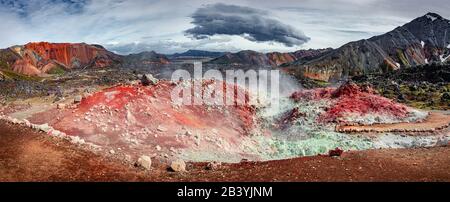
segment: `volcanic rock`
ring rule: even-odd
[[[180,159],[173,161],[172,162],[170,167],[172,171],[177,172],[186,172],[186,165],[184,161]]]
[[[74,97],[74,103],[80,103],[81,102],[83,97],[80,95],[78,95]]]
[[[152,74],[144,74],[141,79],[141,81],[142,85],[147,86],[152,85],[156,85],[158,83],[158,79],[154,78]]]
[[[150,157],[144,155],[140,157],[137,162],[136,165],[143,168],[147,170],[150,170],[151,168],[152,162]]]
[[[374,88],[377,92],[385,97],[390,98],[417,108],[444,110],[449,109],[450,100],[444,98],[449,91],[450,73],[450,65],[434,64],[401,69],[391,72],[383,74],[370,74],[351,78],[360,85],[366,85],[368,84]]]
[[[51,129],[52,131],[52,127],[50,126],[46,123],[46,124],[39,125],[37,126],[38,130],[42,131],[43,132],[48,133]]]
[[[332,157],[338,157],[342,155],[343,154],[343,150],[339,148],[335,148],[334,150],[330,150],[329,152],[329,156]]]

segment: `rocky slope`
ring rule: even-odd
[[[291,53],[296,57],[296,60],[309,60],[313,58],[317,57],[325,53],[334,50],[331,48],[326,48],[322,49],[315,49],[299,50]]]
[[[373,37],[369,39],[351,42],[335,50],[329,52],[319,57],[306,61],[296,61],[289,66],[297,71],[301,74],[307,77],[326,81],[335,80],[352,76],[378,72],[385,72],[401,68],[432,63],[445,63],[449,61],[450,52],[450,21],[434,13],[429,13],[412,21],[385,34]]]
[[[435,65],[431,64],[412,68],[406,68],[383,74],[372,74],[353,77],[354,82],[365,85],[367,84],[371,86],[384,96],[390,98],[417,108],[441,110],[446,110],[450,109],[450,65]]]
[[[21,46],[14,46],[6,49],[0,50],[0,68],[11,70],[17,73],[35,76],[42,75],[46,73],[55,73],[74,68],[99,67],[105,67],[110,66],[120,61],[120,57],[98,45],[90,45],[83,43],[57,43],[39,42],[37,43],[31,43]]]
[[[276,52],[264,53],[248,50],[235,53],[228,53],[209,62],[212,64],[243,65],[260,66],[278,66],[307,58],[314,57],[323,53],[332,50],[330,49],[318,49],[316,50],[312,49],[307,50],[300,50],[295,52],[287,53]]]

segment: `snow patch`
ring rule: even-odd
[[[425,44],[424,40],[423,42],[422,40],[421,43],[422,48],[424,48]]]
[[[448,59],[449,57],[450,59],[450,55],[449,55],[445,57],[443,56],[445,55],[440,55],[440,59],[441,63],[443,63],[447,61]]]
[[[427,18],[433,21],[435,21],[437,18],[433,16],[429,15],[426,15]]]

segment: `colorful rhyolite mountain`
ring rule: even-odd
[[[0,69],[7,70],[26,75],[35,76],[42,76],[48,74],[56,73],[78,68],[104,68],[116,65],[126,65],[130,67],[157,64],[168,64],[169,60],[163,55],[152,52],[144,52],[137,54],[132,54],[125,56],[118,55],[111,52],[99,45],[90,45],[83,43],[57,43],[39,42],[37,43],[30,43],[20,46],[15,46],[5,49],[0,49]]]
[[[254,66],[281,66],[290,68],[290,72],[294,72],[303,77],[326,81],[332,81],[363,74],[384,72],[406,67],[435,63],[448,63],[450,59],[450,21],[434,13],[429,13],[412,21],[385,34],[362,40],[349,43],[337,49],[300,50],[295,52],[285,53],[276,52],[262,53],[249,50],[232,53],[212,52],[192,50],[185,53],[172,55],[171,57],[182,57],[186,56],[193,57],[218,57],[210,61],[209,64],[237,65]],[[69,70],[75,68],[98,67],[106,67],[120,64],[125,67],[142,67],[148,65],[167,64],[171,61],[164,55],[153,52],[145,52],[123,56],[117,55],[98,45],[90,45],[82,43],[53,43],[41,42],[39,43],[31,43],[21,46],[15,46],[0,50],[0,69],[6,69],[27,75],[43,75],[61,70]]]
[[[40,42],[36,43],[31,43],[21,46],[14,46],[6,49],[0,50],[0,54],[1,68],[11,70],[15,72],[27,75],[41,75],[58,70],[66,70],[76,68],[92,67],[101,68],[110,66],[120,61],[120,57],[98,45],[90,45],[83,43],[57,43]]]
[[[434,13],[429,13],[412,21],[385,34],[368,39],[352,42],[345,45],[311,60],[302,60],[294,62],[289,66],[298,72],[297,73],[310,78],[327,81],[340,79],[361,74],[384,72],[401,68],[426,64],[431,63],[445,63],[449,61],[450,51],[450,21]]]

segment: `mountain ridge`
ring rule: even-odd
[[[184,57],[209,57],[216,58],[224,55],[228,53],[228,52],[209,51],[201,50],[190,49],[186,51],[185,52],[172,54],[167,56],[171,58]]]
[[[153,51],[149,51],[126,55],[119,55],[109,51],[100,45],[81,43],[65,43],[33,42],[22,45],[13,46],[5,49],[0,49],[0,69],[6,69],[26,75],[42,75],[54,71],[93,67],[98,68],[103,68],[119,64],[125,67],[140,67],[148,65],[162,65],[171,63],[172,59],[187,57],[198,58],[202,57],[213,58],[207,64],[219,64],[237,66],[241,65],[283,67],[296,74],[309,78],[326,81],[333,81],[370,73],[382,73],[398,69],[433,63],[448,63],[450,59],[450,21],[435,13],[428,13],[423,16],[417,18],[384,34],[365,39],[350,42],[336,49],[316,49],[300,50],[293,52],[274,52],[264,53],[251,50],[245,50],[234,53],[228,52],[216,52],[192,49],[185,52],[168,55],[160,54]]]
[[[228,53],[220,57],[214,59],[209,62],[211,64],[241,65],[264,66],[269,66],[276,67],[284,64],[311,57],[315,57],[328,51],[333,50],[330,48],[323,49],[316,49],[298,50],[294,52],[289,52],[285,53],[279,52],[272,52],[264,53],[251,50],[246,50],[240,51],[236,53]]]
[[[99,45],[91,45],[84,43],[60,43],[38,42],[31,42],[24,45],[18,45],[3,49],[0,50],[0,68],[4,69],[8,69],[21,74],[32,76],[37,76],[46,74],[53,70],[62,71],[77,68],[84,68],[88,67],[101,68],[105,68],[119,62],[121,57],[107,50]]]
[[[442,63],[447,62],[448,58],[450,43],[450,27],[450,21],[434,13],[428,13],[425,15],[415,19],[408,23],[384,34],[366,39],[350,42],[317,58],[306,61],[296,61],[290,64],[289,67],[305,77],[327,81],[337,80],[351,76],[355,76],[370,73],[380,73],[392,70],[431,63]]]

